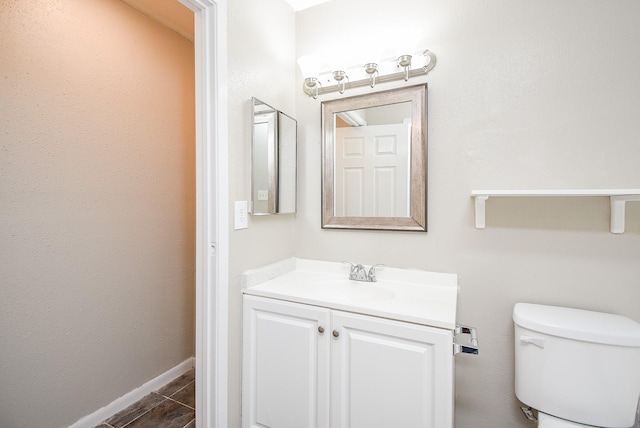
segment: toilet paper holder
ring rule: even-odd
[[[456,355],[460,353],[478,355],[479,351],[477,335],[477,328],[464,325],[456,325],[454,332],[453,354]],[[468,343],[462,344],[457,341],[458,337],[462,335],[468,335],[469,337]]]

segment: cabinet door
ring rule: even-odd
[[[332,428],[379,428],[400,427],[423,428],[453,428],[453,375],[452,332],[413,324],[335,311],[332,315],[331,386]]]
[[[243,428],[329,428],[329,355],[330,317],[327,309],[250,296],[245,296],[243,312],[244,331],[243,346]]]

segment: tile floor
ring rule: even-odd
[[[195,428],[195,369],[192,370],[177,378],[157,391],[152,393],[125,409],[106,420],[95,428]]]

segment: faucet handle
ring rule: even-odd
[[[376,268],[378,267],[382,267],[385,265],[383,264],[376,264],[371,266],[368,272],[368,281],[372,282],[376,282],[377,281],[376,272]]]
[[[357,280],[358,274],[359,271],[362,270],[362,265],[357,265],[353,263],[346,261],[342,261],[343,264],[347,264],[350,266],[349,279],[352,280]]]

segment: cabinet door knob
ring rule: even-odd
[[[332,335],[337,338],[338,336],[339,338],[339,332],[337,330],[333,330]]]
[[[321,334],[323,334],[325,330],[323,326],[319,326],[318,328],[318,332]]]

